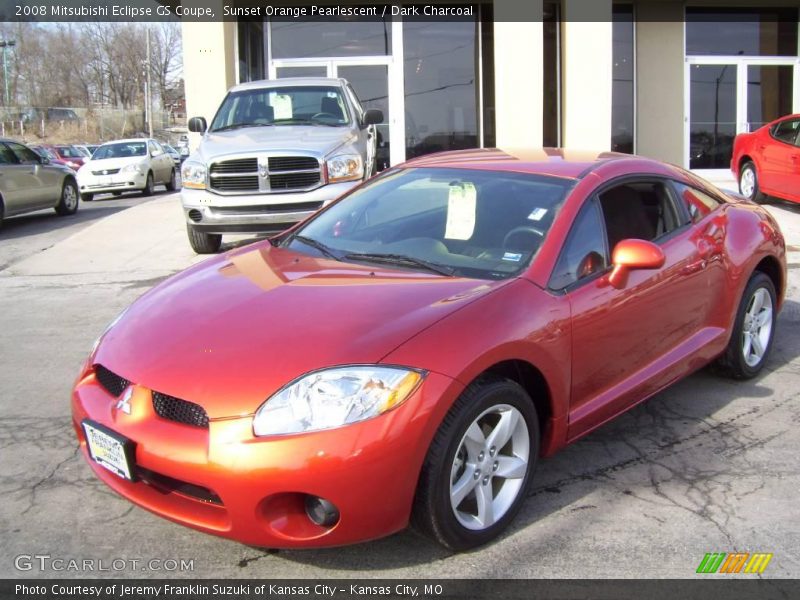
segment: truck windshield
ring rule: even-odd
[[[288,86],[262,89],[244,90],[228,94],[210,126],[210,132],[235,129],[241,127],[295,125],[346,126],[351,120],[341,89],[334,86]]]

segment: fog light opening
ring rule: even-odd
[[[324,527],[331,527],[337,523],[340,517],[338,509],[329,501],[325,499],[316,496],[308,495],[305,500],[305,508],[308,518],[317,525]]]
[[[200,222],[203,218],[202,214],[199,210],[195,209],[191,209],[188,213],[189,218],[194,222]]]

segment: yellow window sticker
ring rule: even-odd
[[[448,206],[445,239],[466,240],[471,238],[474,232],[476,216],[476,190],[474,185],[470,182],[451,183],[449,189]]]

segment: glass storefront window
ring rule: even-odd
[[[736,134],[736,64],[725,64],[721,65],[690,65],[690,169],[728,168],[732,151],[733,140]]]
[[[479,147],[477,120],[478,60],[476,48],[477,21],[473,18],[446,21],[403,20],[405,103],[406,159],[432,152]]]
[[[276,74],[277,78],[301,77],[327,77],[327,67],[323,66],[293,66],[289,67],[276,67]]]
[[[264,66],[264,39],[263,24],[259,22],[239,21],[237,25],[239,72],[239,83],[263,79],[266,77]]]
[[[613,59],[612,82],[612,129],[611,150],[631,154],[634,150],[634,30],[633,5],[613,5]]]
[[[747,65],[747,117],[749,130],[753,131],[767,123],[792,112],[793,82],[793,67],[788,65]]]
[[[315,20],[311,19],[297,20],[276,19],[271,20],[272,59],[323,57],[342,57],[387,55],[391,54],[391,20]]]
[[[798,41],[797,8],[716,8],[686,7],[686,55],[798,56]]]
[[[560,147],[560,73],[559,48],[560,44],[559,35],[559,4],[552,2],[545,2],[543,6],[543,98],[543,147]]]

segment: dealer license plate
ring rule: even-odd
[[[85,419],[82,424],[91,458],[100,465],[124,479],[134,480],[134,443],[130,440],[103,426]]]

